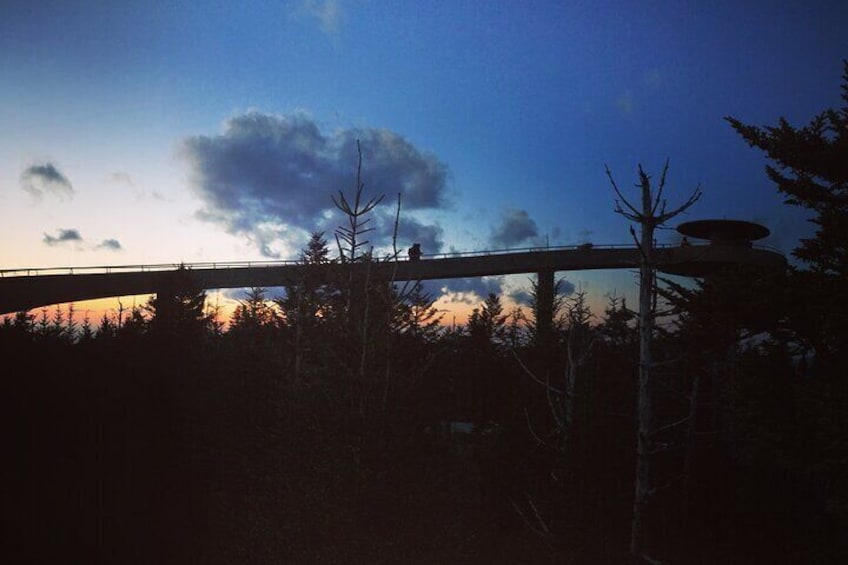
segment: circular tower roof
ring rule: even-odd
[[[709,240],[713,242],[738,242],[743,241],[747,242],[764,238],[770,234],[770,230],[761,224],[740,220],[707,219],[681,223],[676,230],[683,235],[695,238]]]

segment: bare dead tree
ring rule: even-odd
[[[541,378],[521,360],[514,347],[510,348],[511,353],[524,373],[544,390],[553,425],[543,436],[534,428],[529,412],[525,409],[525,417],[529,433],[539,446],[551,449],[564,459],[567,467],[572,465],[577,388],[578,378],[589,361],[595,342],[596,335],[590,326],[590,321],[593,316],[587,303],[585,290],[579,290],[573,298],[565,300],[558,300],[555,310],[566,309],[561,318],[555,321],[557,328],[565,328],[567,332],[565,341],[563,345],[566,356],[566,364],[561,377],[556,385],[552,382],[551,365],[546,362],[542,369],[545,376]],[[552,533],[547,523],[535,504],[530,493],[525,493],[529,510],[524,513],[515,501],[511,500],[512,505],[531,530],[545,537],[550,537]]]
[[[350,200],[342,191],[332,198],[334,204],[347,218],[347,225],[340,226],[335,233],[341,263],[350,265],[349,278],[346,290],[346,309],[351,327],[356,329],[359,353],[357,375],[358,380],[364,384],[369,347],[374,346],[370,328],[372,300],[378,296],[386,311],[386,324],[385,343],[386,362],[382,396],[382,406],[385,411],[392,379],[392,338],[391,334],[392,318],[396,316],[401,305],[415,287],[415,282],[406,282],[400,290],[395,289],[397,261],[400,254],[397,243],[401,211],[402,195],[398,192],[392,239],[392,253],[384,259],[375,258],[370,242],[363,237],[375,228],[369,226],[371,212],[382,202],[385,194],[365,200],[362,178],[362,149],[357,139],[358,163],[356,191]],[[377,262],[394,262],[387,281],[376,270]],[[367,393],[360,394],[360,413],[364,415]]]
[[[331,196],[334,204],[347,218],[348,226],[340,226],[337,230],[335,235],[340,255],[340,262],[353,262],[367,255],[361,251],[370,243],[360,237],[374,229],[366,226],[372,218],[366,216],[382,201],[384,195],[372,198],[363,203],[364,187],[362,180],[362,153],[359,140],[357,140],[358,157],[357,184],[352,205],[341,189],[338,193],[338,197]]]
[[[402,200],[402,195],[398,192],[397,199],[397,203],[392,238],[392,251],[391,260],[394,261],[394,265],[387,290],[389,294],[390,306],[387,310],[387,328],[391,328],[392,317],[395,313],[399,299],[394,293],[394,286],[396,278],[397,264],[399,253],[397,242]],[[393,342],[390,330],[387,335],[386,346],[386,357],[385,378],[382,397],[382,409],[384,414],[388,403],[388,399],[392,376],[392,350]]]
[[[343,190],[339,190],[337,196],[331,196],[333,203],[347,219],[347,225],[341,225],[335,231],[340,263],[347,265],[347,282],[343,289],[346,322],[351,330],[355,332],[358,345],[358,359],[356,363],[355,380],[354,386],[363,387],[359,394],[359,413],[365,413],[365,368],[370,339],[368,324],[371,297],[369,291],[373,253],[373,247],[369,247],[369,241],[363,236],[375,228],[367,226],[371,220],[370,214],[380,203],[385,195],[364,199],[364,186],[362,179],[362,152],[360,141],[357,140],[358,157],[356,186],[351,203]],[[355,263],[360,263],[362,269],[357,269]]]
[[[693,206],[702,196],[700,185],[696,187],[686,201],[675,209],[667,210],[667,200],[663,197],[669,164],[666,160],[656,191],[652,187],[651,178],[639,164],[638,169],[639,182],[635,185],[640,189],[641,199],[639,207],[627,200],[619,189],[608,167],[604,168],[616,195],[615,212],[640,226],[639,237],[631,224],[630,232],[640,253],[639,282],[639,330],[640,342],[639,381],[637,403],[636,473],[630,546],[630,553],[635,558],[652,562],[644,553],[645,545],[644,519],[652,492],[650,457],[653,426],[652,391],[653,386],[652,375],[653,360],[651,346],[656,316],[656,264],[654,250],[654,237],[656,229]]]
[[[578,377],[578,373],[588,362],[595,340],[589,325],[592,315],[586,301],[586,291],[581,289],[576,292],[574,297],[570,299],[567,307],[568,333],[566,343],[567,365],[566,363],[563,403],[563,449],[568,453],[573,437],[575,402],[575,393]]]

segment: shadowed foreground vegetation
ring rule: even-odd
[[[182,332],[157,321],[155,310],[93,332],[68,333],[68,319],[23,325],[22,315],[2,328],[0,343],[5,364],[4,393],[8,538],[24,562],[191,563],[625,563],[632,506],[637,335],[630,310],[613,298],[607,311],[592,319],[582,295],[558,298],[560,318],[543,348],[537,328],[519,329],[501,312],[498,297],[490,296],[464,328],[452,331],[395,317],[392,332],[374,333],[364,357],[348,325],[335,326],[330,313],[301,330],[256,288],[224,333],[203,315],[179,318]],[[722,318],[684,314],[674,333],[657,337],[657,350],[673,362],[661,373],[657,393],[656,492],[649,518],[650,547],[668,563],[834,562],[847,551],[842,533],[848,516],[845,446],[845,379],[794,359],[790,342],[766,335],[755,341],[738,340],[744,320],[730,276],[720,286],[707,285],[685,298],[692,309],[723,304]],[[565,377],[573,374],[573,402],[565,403]],[[477,425],[470,434],[458,422]]]

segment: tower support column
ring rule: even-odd
[[[546,348],[552,345],[553,341],[553,316],[554,294],[554,271],[550,269],[546,269],[537,272],[536,299],[536,339],[537,345]]]

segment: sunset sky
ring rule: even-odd
[[[364,182],[369,196],[386,195],[370,239],[379,247],[388,244],[399,191],[403,194],[399,243],[421,242],[424,253],[552,245],[628,243],[628,222],[613,212],[614,198],[604,167],[634,196],[637,165],[658,176],[667,158],[669,204],[684,200],[700,183],[703,199],[682,219],[729,218],[763,222],[773,231],[766,243],[788,253],[808,230],[802,214],[784,205],[763,171],[763,154],[747,146],[722,118],[730,115],[750,124],[774,125],[781,116],[800,126],[826,107],[839,107],[842,60],[848,58],[848,2],[581,2],[312,0],[287,2],[122,2],[5,0],[0,7],[0,268],[112,265],[295,258],[313,230],[325,230],[329,240],[339,223],[330,195],[356,188],[356,139],[362,144]],[[526,276],[447,282],[434,288],[447,294],[440,306],[466,309],[491,290],[513,295],[528,287]],[[606,291],[630,296],[636,286],[628,272],[561,273],[601,304]],[[660,241],[674,241],[676,231],[662,232]]]

